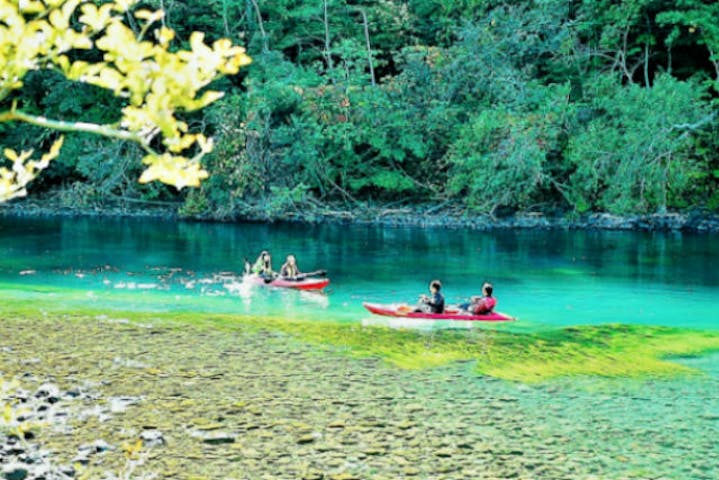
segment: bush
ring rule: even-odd
[[[712,120],[708,104],[702,97],[702,88],[690,81],[679,81],[667,75],[660,75],[650,89],[635,85],[616,87],[609,78],[599,78],[594,85],[594,98],[592,105],[596,116],[570,140],[566,156],[575,169],[570,179],[570,199],[578,210],[595,209],[619,213],[664,211],[668,208],[685,206],[684,198],[689,195],[692,179],[701,172],[702,166],[697,160],[695,149],[697,132]]]

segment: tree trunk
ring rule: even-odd
[[[371,78],[371,82],[372,86],[376,85],[375,73],[374,73],[371,47],[369,33],[368,22],[366,14],[364,10],[360,8],[360,12],[362,16],[364,26],[364,30],[366,42],[368,61],[370,74]]]
[[[649,42],[648,40],[645,44],[644,55],[644,74],[645,86],[648,90],[650,88],[649,71]]]
[[[262,37],[262,52],[265,53],[269,51],[267,34],[264,28],[263,21],[261,16],[261,12],[256,0],[250,0],[254,8],[257,19],[258,26],[260,30]]]
[[[328,10],[328,5],[327,0],[323,0],[323,12],[325,39],[325,54],[327,65],[328,70],[332,69],[333,67],[330,49],[330,35],[329,31]]]

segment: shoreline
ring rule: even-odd
[[[719,215],[699,210],[688,212],[672,212],[651,214],[621,215],[595,212],[578,216],[564,215],[547,215],[542,212],[520,212],[514,215],[497,218],[484,214],[459,214],[454,211],[434,211],[430,208],[425,209],[421,206],[393,209],[372,207],[356,212],[348,210],[320,210],[302,214],[292,211],[273,217],[257,215],[239,215],[225,219],[208,217],[180,215],[176,208],[163,207],[82,209],[57,206],[48,207],[26,202],[21,203],[0,204],[0,216],[65,218],[73,217],[134,218],[148,218],[178,221],[221,223],[284,223],[366,225],[398,227],[465,229],[479,231],[515,229],[603,230],[614,231],[719,233]]]

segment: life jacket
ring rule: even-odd
[[[473,309],[473,313],[477,315],[481,315],[491,313],[496,305],[496,299],[493,297],[483,297],[480,301],[476,303]]]
[[[252,273],[257,274],[273,270],[270,268],[266,267],[265,261],[261,259],[258,259],[255,263],[252,268]]]
[[[295,265],[291,265],[287,263],[285,263],[281,268],[280,272],[282,276],[289,277],[296,277],[299,273],[298,267]]]
[[[437,293],[433,295],[430,299],[430,303],[429,304],[431,308],[431,313],[439,314],[444,313],[445,306],[445,302],[444,297],[441,293],[437,292]]]
[[[260,259],[255,262],[251,269],[252,273],[257,274],[261,273],[264,269],[264,262]]]

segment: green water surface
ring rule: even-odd
[[[59,306],[166,312],[181,311],[217,312],[370,323],[382,321],[367,314],[361,302],[413,302],[433,278],[441,279],[448,302],[460,302],[479,291],[482,281],[493,281],[499,309],[521,319],[508,328],[518,330],[560,326],[623,323],[709,329],[719,329],[719,245],[714,236],[677,233],[640,233],[607,231],[503,230],[492,232],[335,225],[257,224],[210,224],[138,219],[58,218],[36,219],[0,217],[0,295],[31,300],[49,300]],[[327,269],[332,282],[325,295],[254,287],[244,284],[239,275],[245,257],[253,260],[261,249],[271,250],[277,270],[286,254],[295,253],[303,270]],[[425,328],[447,327],[441,323],[427,322]]]
[[[52,219],[0,218],[0,313],[19,318],[49,311],[77,312],[81,321],[108,321],[128,317],[143,324],[159,321],[190,322],[210,328],[265,328],[285,333],[308,343],[328,343],[351,355],[378,357],[413,374],[411,399],[443,414],[454,403],[472,410],[473,402],[508,402],[513,416],[525,419],[522,430],[506,429],[503,422],[477,416],[475,426],[488,442],[509,442],[515,455],[534,458],[536,473],[550,465],[567,465],[565,478],[714,479],[719,468],[719,246],[715,236],[677,233],[640,233],[603,231],[515,230],[487,232],[324,225],[206,224],[152,220]],[[500,308],[520,320],[492,328],[459,322],[421,322],[373,317],[363,309],[361,302],[413,302],[432,278],[441,278],[448,301],[456,303],[477,292],[483,280],[493,281]],[[239,276],[245,256],[251,259],[262,249],[270,249],[277,269],[285,253],[295,253],[303,270],[328,269],[332,284],[324,295],[245,285]],[[350,385],[357,400],[375,402],[361,383]],[[461,435],[447,431],[448,437],[462,440]],[[49,313],[51,319],[67,315]]]

